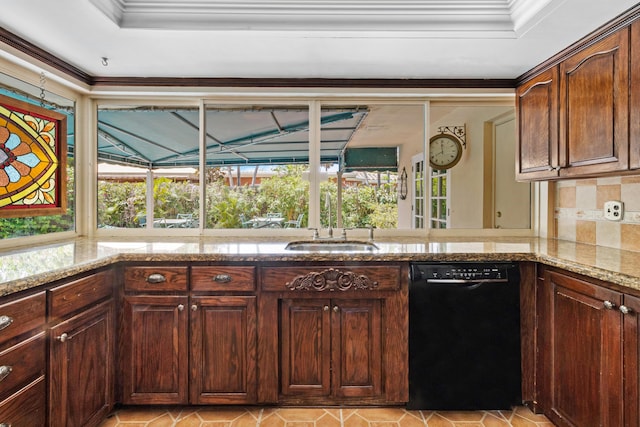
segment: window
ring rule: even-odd
[[[199,132],[199,113],[197,108],[144,106],[99,106],[97,115],[98,167],[97,223],[99,228],[197,228],[199,208],[199,176],[198,172],[199,158],[198,138]]]
[[[6,75],[0,73],[0,94],[25,102],[43,107],[51,111],[63,114],[67,117],[67,160],[66,173],[67,207],[66,212],[60,214],[40,216],[30,216],[11,218],[0,218],[0,239],[50,234],[75,230],[75,168],[74,153],[75,117],[75,102],[69,99]]]

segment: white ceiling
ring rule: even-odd
[[[60,59],[93,76],[117,77],[365,78],[516,78],[636,4],[635,0],[373,0],[226,0],[11,0],[4,3],[0,19],[0,26],[53,54]],[[108,58],[108,66],[102,64],[102,57]]]

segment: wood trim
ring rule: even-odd
[[[250,87],[273,88],[283,87],[304,88],[406,88],[421,89],[430,88],[497,89],[501,88],[508,89],[515,89],[515,79],[402,79],[366,78],[360,79],[352,78],[252,78],[216,77],[207,78],[153,77],[115,77],[97,76],[92,78],[92,85],[97,86],[186,87]]]
[[[27,55],[68,75],[73,78],[90,85],[93,83],[93,77],[87,73],[53,55],[49,52],[33,44],[1,27],[0,28],[0,42],[10,46]]]

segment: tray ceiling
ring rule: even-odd
[[[89,0],[21,0],[9,2],[0,15],[0,26],[90,75],[106,77],[218,77],[245,78],[378,78],[411,79],[468,78],[511,79],[517,77],[635,5],[635,0],[427,0],[370,1],[358,0],[226,0]],[[20,56],[0,45],[0,56],[19,60]]]

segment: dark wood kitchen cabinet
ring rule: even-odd
[[[186,404],[188,400],[188,296],[162,295],[125,295],[122,311],[122,355],[121,363],[123,395],[122,399],[124,404]]]
[[[516,90],[516,107],[518,118],[518,142],[516,158],[517,180],[533,180],[597,176],[628,171],[640,167],[640,97],[637,93],[640,86],[640,53],[640,29],[635,25],[624,27],[592,43],[586,43],[585,47],[564,57],[558,64],[541,72],[523,83]]]
[[[638,425],[638,381],[640,377],[638,362],[640,299],[609,288],[598,281],[548,268],[539,282],[539,358],[537,371],[539,388],[539,403],[544,413],[558,426],[577,426],[598,425],[605,426]]]
[[[243,404],[256,402],[257,378],[256,296],[193,296],[191,302],[191,330],[190,351],[191,355],[190,390],[190,404]]]
[[[629,28],[624,28],[574,54],[560,63],[559,148],[560,175],[566,177],[596,175],[602,173],[628,170],[629,164],[629,137],[628,133],[629,111]]]
[[[260,281],[262,291],[259,307],[259,361],[261,368],[259,382],[259,400],[266,402],[289,404],[399,404],[408,400],[408,359],[407,264],[371,265],[325,265],[321,263],[294,267],[272,266],[261,268]]]
[[[49,343],[49,426],[86,427],[99,425],[114,406],[114,387],[115,327],[113,289],[114,290],[112,271],[104,271],[49,290],[49,314],[50,318]]]
[[[378,397],[382,394],[381,300],[373,299],[369,300],[361,299],[350,300],[313,298],[315,299],[282,299],[281,304],[281,327],[280,331],[281,347],[281,393],[285,398],[298,399],[312,396],[331,397]]]
[[[125,290],[122,327],[122,348],[123,404],[245,404],[256,403],[257,348],[255,278],[255,266],[205,266],[195,265],[174,267],[158,266],[129,266],[125,268]]]
[[[630,85],[630,154],[630,169],[640,169],[640,22],[636,22],[631,25],[631,50]]]
[[[46,296],[44,292],[39,293],[1,304],[0,311],[0,425],[19,427],[44,427],[46,420],[46,335],[45,331],[46,311]]]
[[[516,93],[516,110],[518,118],[518,143],[516,147],[516,180],[531,180],[555,178],[559,175],[558,158],[558,136],[559,74],[558,67],[554,67],[543,72],[517,88]]]

